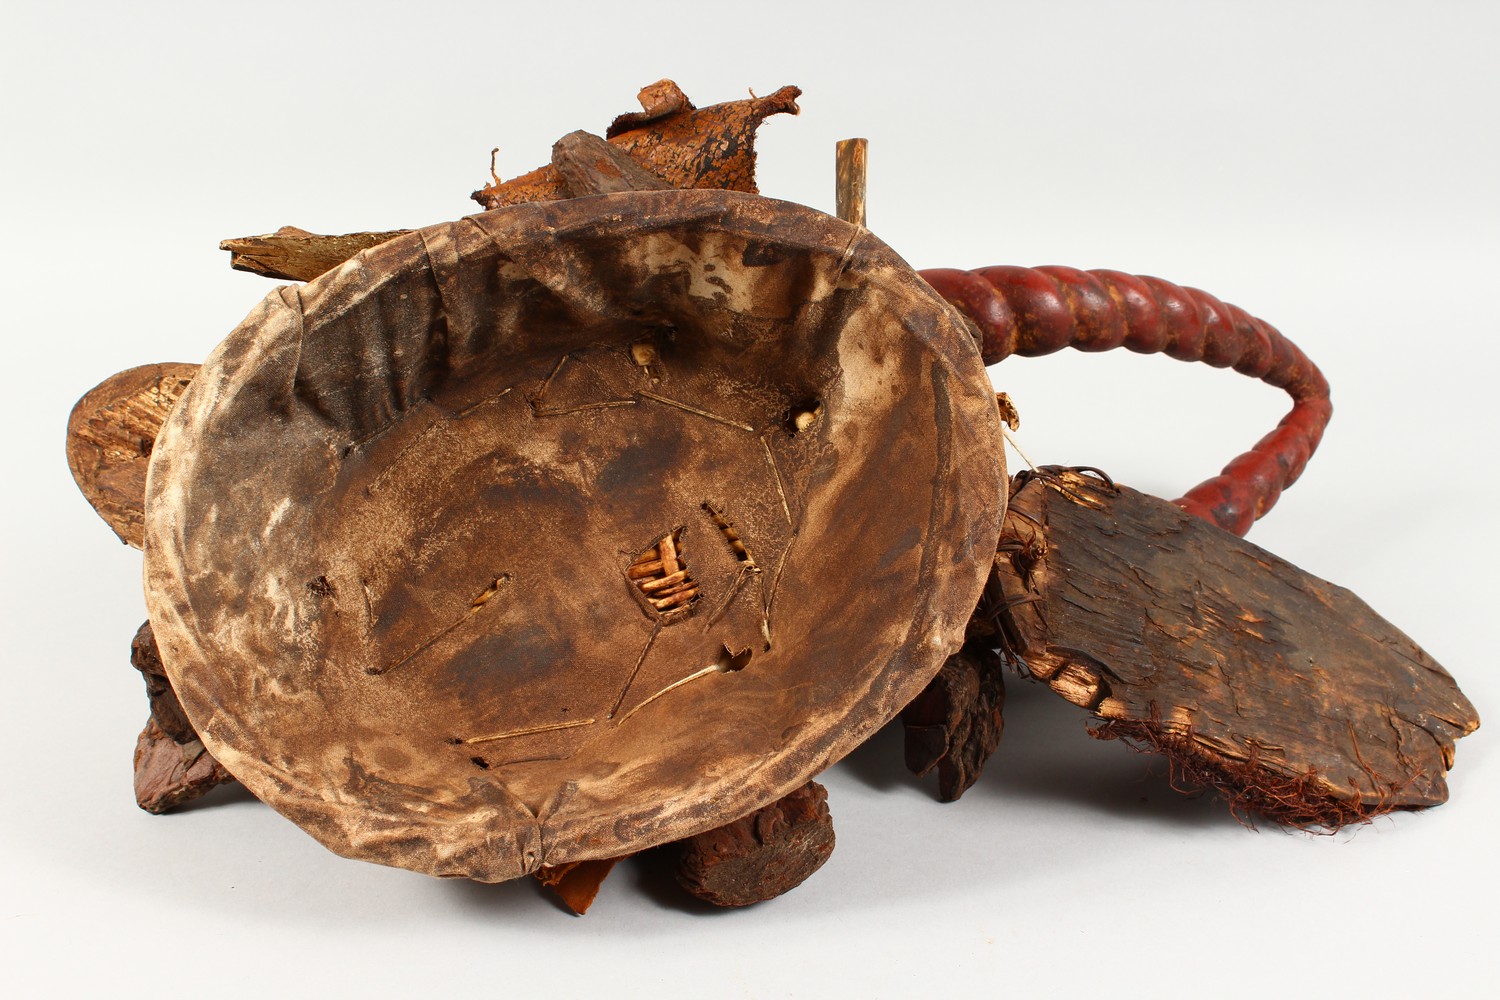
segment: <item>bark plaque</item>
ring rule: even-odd
[[[1236,810],[1299,826],[1334,827],[1394,808],[1418,808],[1443,802],[1456,739],[1478,728],[1478,716],[1446,670],[1353,594],[1164,501],[1070,469],[1018,475],[995,568],[1010,607],[1002,614],[1003,638],[1036,678],[1104,721],[1093,733],[1166,754],[1184,783],[1213,788]]]

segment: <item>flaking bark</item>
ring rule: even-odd
[[[1448,797],[1443,772],[1452,765],[1454,741],[1478,728],[1478,715],[1447,672],[1419,647],[1352,594],[1168,503],[1075,471],[1054,469],[1016,477],[995,573],[1008,605],[1000,616],[1004,641],[1039,680],[1102,720],[1093,735],[1124,740],[1170,757],[1178,783],[1217,790],[1238,814],[1253,812],[1294,826],[1331,828],[1392,809],[1434,806]]]
[[[673,82],[664,80],[643,89],[639,96],[645,112],[619,116],[605,135],[609,142],[635,159],[647,170],[679,188],[715,188],[756,193],[754,144],[757,128],[766,117],[780,113],[796,113],[800,88],[786,86],[765,97],[723,103],[696,110]],[[486,210],[524,202],[563,198],[569,194],[556,166],[548,165],[504,182],[497,180],[471,195]]]

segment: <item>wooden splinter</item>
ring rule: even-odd
[[[866,226],[867,156],[868,141],[863,138],[852,138],[838,141],[836,149],[836,213],[838,218],[862,227]]]
[[[229,239],[220,242],[219,248],[231,254],[230,264],[232,268],[284,280],[309,280],[343,263],[359,253],[408,232],[404,230],[356,233],[328,236],[311,233],[293,226],[284,226],[270,234]]]

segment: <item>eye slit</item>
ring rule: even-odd
[[[703,502],[702,509],[708,513],[734,553],[737,560],[753,571],[759,572],[759,567],[735,528],[729,521],[721,509],[709,502]]]

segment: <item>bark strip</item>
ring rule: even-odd
[[[308,281],[343,263],[363,251],[406,233],[411,230],[354,233],[339,235],[319,235],[291,226],[282,226],[276,233],[223,240],[218,247],[231,253],[231,268],[283,280]]]

